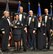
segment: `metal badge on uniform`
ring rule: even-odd
[[[46,35],[44,32],[43,35]]]
[[[25,16],[22,17],[25,19]]]
[[[51,17],[48,18],[51,19]]]
[[[22,24],[21,24],[22,26],[24,25]]]
[[[33,17],[32,22],[34,22],[34,18]]]

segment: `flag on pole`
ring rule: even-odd
[[[52,3],[50,3],[50,14],[52,17]]]
[[[38,10],[37,15],[40,16],[41,16],[41,10],[40,3],[38,3]]]
[[[9,11],[9,7],[8,2],[10,0],[6,0],[6,9],[4,10]]]
[[[21,1],[19,1],[18,4],[18,8],[17,12],[19,13],[19,8],[21,5]]]
[[[30,10],[30,2],[28,2],[28,13]]]

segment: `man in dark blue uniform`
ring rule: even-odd
[[[52,20],[52,24],[51,29],[52,27],[51,36],[51,42],[53,42],[53,15],[51,15]]]
[[[9,35],[10,30],[8,21],[7,20],[8,16],[9,18],[9,12],[8,11],[4,11],[4,15],[1,19],[2,23],[1,22],[2,28],[1,28],[3,36],[2,39],[2,51],[7,51],[8,47],[8,43]]]
[[[50,41],[51,35],[51,30],[52,32],[51,26],[52,24],[51,17],[48,13],[48,9],[46,9],[48,8],[44,9],[45,15],[43,16],[43,20],[45,24],[45,30],[44,30],[46,35],[48,39],[48,44],[47,49],[51,49],[50,48],[51,41],[50,43],[51,39]]]
[[[23,50],[26,51],[27,47],[26,41],[27,33],[27,19],[26,21],[27,17],[27,15],[24,11],[23,13],[23,7],[21,5],[19,8],[19,21],[21,22],[23,27],[22,28],[22,36],[23,46]]]
[[[27,22],[28,32],[29,36],[28,34],[28,41],[31,49],[32,46],[32,50],[35,50],[36,48],[36,36],[37,24],[37,19],[34,17],[33,12],[31,9],[29,12],[29,16],[27,18]]]

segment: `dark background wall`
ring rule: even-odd
[[[52,2],[53,3],[53,0],[20,0],[22,2],[22,5],[24,7],[24,10],[25,12],[28,12],[28,1],[30,1],[31,4],[31,8],[34,11],[35,14],[37,14],[38,2],[40,2],[41,5],[41,9],[42,9],[42,14],[44,13],[44,8],[48,8],[50,10],[50,4]],[[11,3],[9,3],[9,8],[11,12],[17,12],[17,9],[18,9],[18,4],[14,3],[11,4]],[[2,14],[3,11],[5,10],[6,3],[2,3],[0,2],[0,14]],[[14,1],[17,1],[18,2],[18,0],[14,0]],[[5,1],[5,0],[4,0]],[[11,0],[10,1],[11,1]],[[13,1],[13,0],[12,0]]]
[[[50,3],[53,3],[53,0],[29,0],[31,2],[31,9],[34,11],[34,13],[36,13],[37,14],[38,2],[40,2],[41,5],[42,13],[44,13],[44,8],[48,8],[50,10]],[[25,2],[27,2],[27,0],[25,0]],[[24,1],[24,0],[23,0]]]

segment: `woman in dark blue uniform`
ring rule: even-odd
[[[39,17],[38,18],[38,24],[37,35],[37,46],[38,44],[37,48],[40,50],[44,49],[44,42],[46,39],[44,37],[43,30],[44,26],[44,22],[42,20],[42,16],[41,16]]]
[[[19,19],[19,15],[17,14],[16,13],[15,18],[13,22],[13,34],[15,43],[15,47],[17,48],[18,51],[20,48],[20,43],[22,31],[21,21],[20,23]]]

